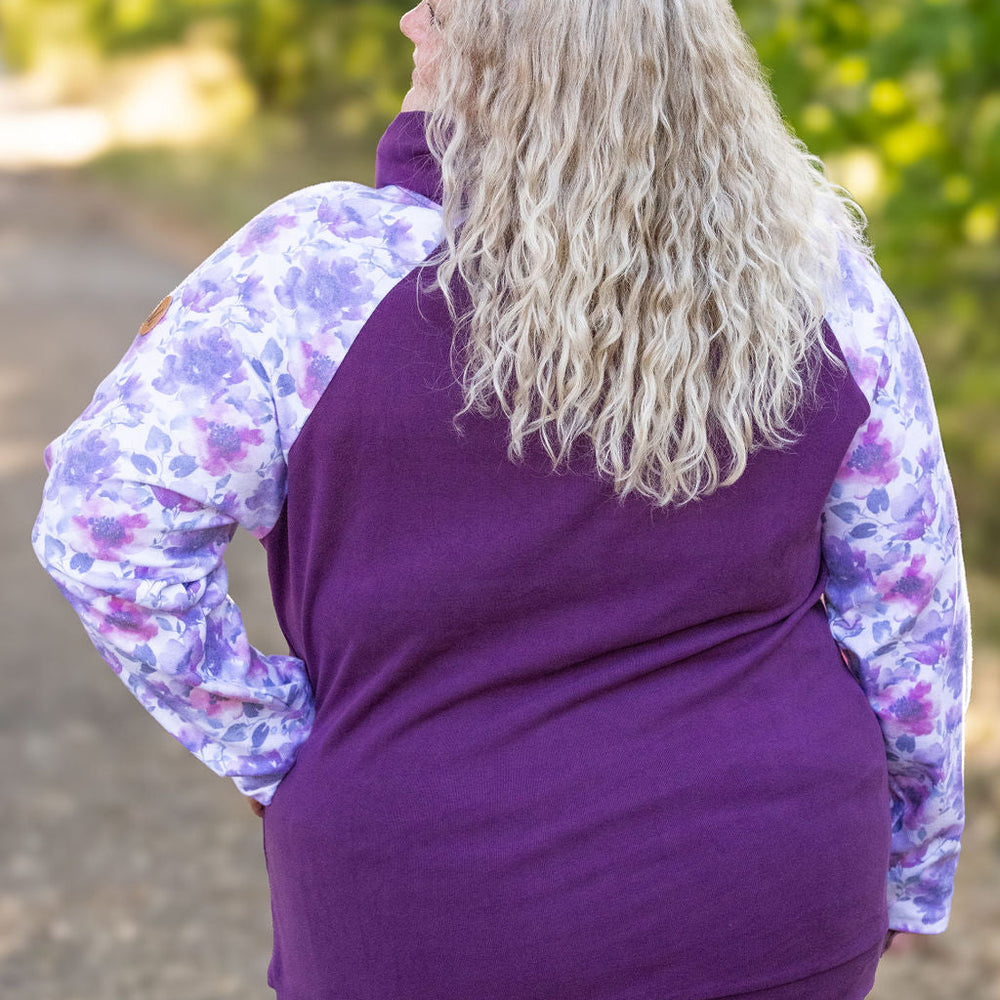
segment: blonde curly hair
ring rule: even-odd
[[[460,369],[465,401],[454,422],[470,411],[494,416],[498,404],[510,422],[509,458],[522,459],[526,436],[537,433],[556,469],[581,435],[591,439],[598,471],[612,480],[621,499],[634,491],[661,505],[686,503],[736,481],[754,450],[785,447],[797,438],[791,418],[810,395],[820,353],[833,357],[822,336],[826,281],[839,274],[838,254],[845,241],[873,261],[864,213],[786,126],[756,57],[729,0],[476,0],[451,4],[440,30],[433,107],[426,116],[427,143],[442,169],[445,239],[441,253],[428,260],[456,325],[469,333],[452,344],[452,365]],[[460,317],[448,285],[458,271],[473,303]]]

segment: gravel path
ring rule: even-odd
[[[0,807],[0,996],[7,1000],[259,1000],[274,996],[265,983],[271,931],[258,823],[231,784],[212,775],[151,721],[89,645],[73,612],[38,566],[28,542],[43,483],[42,448],[84,408],[97,384],[123,354],[145,314],[213,247],[213,240],[121,204],[70,174],[0,175],[0,484],[5,514],[0,526],[5,571],[0,581],[4,631],[0,669],[4,695],[0,705]],[[997,820],[1000,754],[969,758],[970,814],[952,928],[942,937],[901,940],[918,943],[884,958],[872,1000],[1000,1000],[1000,831]],[[284,651],[267,596],[263,555],[257,543],[241,533],[228,554],[232,588],[246,615],[254,643],[270,651]],[[993,680],[1000,673],[992,662],[984,698],[1000,703]]]
[[[0,526],[5,571],[0,581],[4,628],[0,714],[0,797],[0,996],[6,1000],[258,1000],[274,996],[264,980],[270,947],[268,896],[258,824],[232,783],[215,777],[151,720],[90,646],[75,615],[40,569],[28,542],[44,479],[41,450],[81,412],[100,380],[124,353],[144,316],[213,246],[201,237],[188,238],[118,206],[69,176],[0,176],[0,484],[5,514]],[[256,542],[247,535],[234,544],[228,560],[233,586],[261,645],[283,651],[266,594],[263,557]]]

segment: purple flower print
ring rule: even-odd
[[[964,709],[968,701],[968,611],[953,494],[944,463],[926,373],[912,329],[888,288],[859,256],[842,255],[843,281],[831,296],[831,323],[855,381],[869,402],[870,416],[846,456],[824,509],[823,550],[829,568],[829,620],[835,640],[860,665],[856,674],[886,734],[893,837],[888,884],[890,920],[899,929],[937,933],[947,924],[963,818],[961,753]]]
[[[361,238],[369,237],[372,232],[372,220],[369,213],[363,211],[363,202],[353,203],[341,198],[323,198],[317,206],[317,218],[329,232],[342,239]],[[373,206],[376,215],[378,211],[377,207]],[[381,237],[381,227],[379,227],[379,236]]]
[[[262,480],[256,490],[245,501],[246,508],[252,511],[262,508],[269,510],[282,507],[285,482],[283,476],[280,480],[271,478]]]
[[[138,375],[133,374],[125,377],[106,392],[99,393],[94,399],[81,418],[88,421],[96,418],[111,406],[115,406],[118,411],[127,415],[129,421],[138,424],[149,411],[151,404],[151,395],[147,386]],[[137,353],[143,349],[146,340],[136,337],[125,356],[124,363],[133,362]]]
[[[83,419],[91,419],[97,416],[114,401],[114,396],[102,387],[98,389],[94,396],[81,415]]]
[[[841,249],[839,256],[841,272],[842,286],[851,309],[864,311],[870,313],[874,311],[874,302],[871,291],[864,279],[864,275],[854,256],[848,253],[847,249]]]
[[[361,319],[365,314],[364,309],[374,291],[371,280],[363,276],[356,260],[336,257],[331,260],[313,257],[307,261],[305,269],[296,266],[289,270],[286,282],[274,290],[280,304],[291,310],[310,312],[316,316],[324,329],[344,319]]]
[[[298,221],[294,215],[288,214],[274,214],[265,212],[258,216],[247,225],[242,232],[242,238],[235,249],[241,256],[248,256],[257,249],[273,240],[284,229],[294,229]]]
[[[187,513],[199,510],[202,506],[199,502],[184,495],[162,487],[152,486],[151,490],[157,502],[163,509]]]
[[[866,561],[864,553],[855,551],[844,539],[833,536],[828,539],[824,549],[824,560],[829,574],[826,591],[833,601],[839,607],[870,582],[870,576],[866,569]]]
[[[919,904],[923,912],[922,920],[927,925],[944,918],[947,914],[952,893],[955,870],[957,866],[957,857],[953,863],[946,872],[942,872],[940,881],[935,884],[928,881],[921,882],[921,892],[914,897],[914,901]]]
[[[111,597],[110,602],[110,609],[106,614],[98,629],[99,633],[103,635],[127,634],[144,642],[154,637],[160,629],[155,621],[155,616],[149,611],[119,597]]]
[[[353,204],[341,198],[324,198],[318,206],[317,217],[327,230],[341,239],[370,239],[374,228],[382,245],[394,249],[399,249],[408,254],[413,252],[416,236],[413,223],[402,214],[389,222],[383,219],[380,223],[375,222],[380,211],[379,202],[373,202],[369,211],[361,210],[368,207],[361,203]]]
[[[52,485],[53,489],[65,486],[82,488],[88,493],[106,478],[120,453],[114,440],[109,440],[95,429],[76,438],[62,451],[57,472]]]
[[[168,633],[161,632],[150,645],[154,648],[157,669],[161,674],[177,679],[179,686],[187,688],[200,683],[197,667],[204,658],[205,650],[204,643],[196,626],[193,635],[182,633],[176,637]],[[197,622],[200,618],[198,610],[194,609],[193,613],[189,613],[193,621]]]
[[[934,578],[928,574],[922,573],[926,560],[925,555],[917,555],[906,565],[902,573],[893,571],[883,574],[878,581],[879,591],[885,600],[895,603],[904,603],[914,615],[922,610],[929,602],[933,593],[935,584]]]
[[[380,299],[441,241],[441,211],[420,195],[396,187],[386,196],[356,184],[331,183],[297,192],[281,200],[231,238],[174,290],[171,312],[153,336],[137,337],[77,423],[46,451],[50,480],[32,539],[37,553],[74,607],[102,655],[151,714],[215,772],[233,777],[241,791],[267,803],[313,724],[313,699],[305,665],[294,656],[262,656],[249,643],[239,610],[227,596],[220,551],[238,524],[260,538],[274,527],[284,502],[287,454],[316,400]],[[86,492],[91,481],[107,487]],[[225,683],[213,695],[214,677]]]
[[[258,329],[273,321],[275,316],[273,295],[269,286],[265,282],[261,275],[251,275],[240,283],[236,301],[248,314],[249,322],[254,329]]]
[[[184,715],[189,714],[184,710],[186,700],[179,705],[181,711],[171,705],[172,700],[181,700],[168,697],[162,698],[164,705],[170,705],[175,713],[172,731],[175,738],[184,748],[193,754],[201,756],[210,745],[210,739],[203,727],[207,727],[212,720],[201,717],[191,724],[182,721]]]
[[[408,246],[413,240],[413,226],[404,219],[400,218],[391,225],[386,228],[384,235],[384,241],[385,245],[391,248],[404,247]]]
[[[930,529],[937,516],[937,503],[928,477],[924,477],[915,484],[907,483],[894,494],[890,503],[889,511],[894,522],[900,525],[901,529],[893,537],[902,540],[913,540],[923,537],[926,531]]]
[[[243,356],[230,336],[220,328],[214,328],[197,337],[179,340],[176,348],[177,352],[166,355],[160,374],[152,380],[153,387],[161,394],[170,395],[176,393],[182,385],[201,386],[211,389],[221,388],[225,385],[245,381],[245,376],[239,371],[243,361]]]
[[[844,348],[845,357],[849,362],[854,379],[860,386],[871,386],[877,383],[880,372],[880,364],[878,359],[869,354],[857,355],[848,348]]]
[[[933,427],[932,405],[925,365],[914,340],[910,340],[901,347],[898,363],[899,377],[903,387],[906,403],[914,419],[927,429]]]
[[[85,513],[73,517],[73,523],[86,532],[90,539],[92,550],[98,559],[110,561],[118,561],[121,550],[133,543],[135,530],[146,526],[149,522],[144,514],[138,513],[117,516],[103,515],[89,516]]]
[[[141,376],[134,374],[124,380],[117,388],[117,401],[125,405],[132,414],[144,412],[146,408],[146,400],[150,394],[144,385]]]
[[[895,832],[919,830],[928,820],[928,811],[938,805],[932,792],[933,786],[939,784],[942,778],[940,767],[918,767],[911,769],[900,769],[893,774],[893,792],[906,804]],[[916,856],[908,859],[911,865],[918,864],[920,860],[919,854],[924,848],[917,848]],[[909,701],[905,698],[900,701],[905,710],[911,708]],[[919,720],[919,709],[913,709],[917,714]],[[934,731],[932,726],[928,732]]]
[[[229,305],[238,305],[246,311],[248,323],[257,329],[274,318],[274,302],[268,285],[260,273],[234,275],[230,266],[221,264],[212,268],[202,267],[179,292],[181,304],[192,314],[210,314],[224,309]]]
[[[910,634],[909,656],[919,663],[933,666],[944,661],[949,647],[950,634],[952,630],[952,622],[936,611],[927,610]]]
[[[294,379],[298,395],[303,404],[311,408],[316,404],[328,385],[337,366],[336,362],[328,356],[319,352],[306,342],[301,342],[297,347],[293,357],[289,359],[289,370]]]
[[[934,731],[934,708],[932,685],[927,682],[919,682],[906,694],[893,700],[887,707],[893,718],[910,733],[914,735],[925,735]]]
[[[951,630],[951,642],[946,663],[947,670],[946,677],[948,689],[956,699],[960,698],[964,688],[966,679],[965,674],[969,655],[968,644],[969,638],[967,612],[963,605],[959,603],[960,612],[956,618],[955,626]]]
[[[197,686],[192,688],[188,698],[191,705],[194,709],[210,718],[216,718],[224,714],[227,710],[232,708],[231,701],[218,698],[201,687]]]
[[[899,464],[894,458],[892,441],[882,435],[883,427],[881,420],[872,420],[866,426],[859,441],[857,442],[844,467],[852,479],[876,485],[885,486],[899,474]]]
[[[223,476],[246,458],[251,447],[263,444],[264,434],[259,428],[241,429],[225,422],[196,417],[193,421],[195,427],[201,432],[197,442],[201,467],[214,476]]]
[[[228,300],[235,299],[239,293],[239,283],[230,270],[219,268],[199,274],[196,280],[192,280],[184,286],[181,295],[181,303],[188,312],[201,314],[208,313]]]
[[[178,532],[171,536],[171,544],[164,546],[164,553],[167,557],[179,561],[185,556],[191,555],[195,556],[199,555],[206,556],[214,551],[220,556],[231,539],[235,528],[228,525],[223,525],[218,527],[204,529],[199,532],[192,531]]]

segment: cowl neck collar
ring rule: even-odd
[[[378,143],[376,154],[375,187],[397,185],[420,194],[440,205],[443,197],[441,169],[428,146],[425,134],[425,125],[428,111],[401,111],[390,123]]]

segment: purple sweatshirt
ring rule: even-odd
[[[611,994],[622,947],[634,969],[650,939],[661,942],[648,984],[660,1000],[687,995],[694,971],[662,945],[678,928],[663,916],[665,892],[689,933],[734,954],[697,981],[705,997],[770,985],[766,969],[746,972],[745,957],[790,920],[827,937],[822,963],[797,940],[774,944],[769,968],[792,980],[859,954],[891,927],[934,934],[947,926],[963,821],[963,718],[970,692],[969,616],[955,505],[923,362],[904,314],[875,269],[846,250],[828,303],[828,338],[849,364],[849,377],[825,366],[820,407],[800,414],[805,437],[791,451],[758,453],[740,482],[688,507],[656,511],[638,497],[619,504],[578,447],[570,470],[553,475],[542,449],[530,448],[523,466],[505,461],[505,423],[467,415],[468,437],[456,437],[449,421],[462,402],[446,360],[452,332],[444,304],[418,266],[443,240],[439,170],[423,139],[423,112],[403,112],[390,124],[378,148],[376,188],[336,181],[291,194],[259,214],[174,289],[160,320],[134,342],[81,416],[45,450],[49,476],[32,541],[42,563],[79,614],[94,645],[152,715],[200,759],[263,803],[277,942],[271,974],[281,996],[319,998],[307,968],[344,969],[329,997],[362,996],[349,976],[371,959],[371,941],[392,934],[394,960],[380,965],[371,997],[419,996],[407,979],[419,968],[429,992],[444,961],[454,981],[464,956],[524,945],[510,928],[532,926],[538,949],[522,956],[527,969],[547,961],[572,912]],[[276,609],[292,652],[271,656],[252,648],[228,591],[222,552],[239,525],[266,544]],[[470,962],[465,996],[490,996]],[[459,892],[474,878],[484,881],[478,909]],[[305,930],[327,913],[326,936]],[[401,946],[414,922],[428,931]]]

